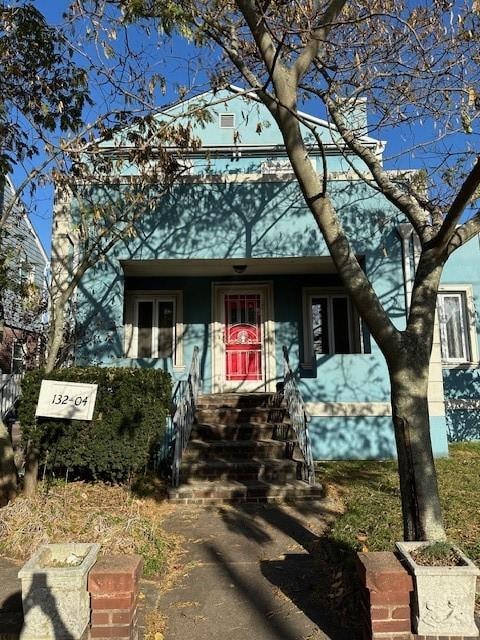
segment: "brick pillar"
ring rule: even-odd
[[[362,601],[365,619],[364,636],[365,640],[411,640],[411,625],[410,596],[413,589],[412,578],[393,553],[389,552],[357,553],[357,565],[362,587]]]
[[[137,555],[107,555],[99,558],[91,570],[88,577],[88,588],[91,598],[91,611],[90,636],[91,640],[136,640],[138,636],[137,625],[137,609],[139,589],[139,582],[143,562],[141,557]]]

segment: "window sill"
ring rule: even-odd
[[[474,362],[459,362],[441,361],[442,368],[450,369],[467,370],[474,370],[480,368],[480,363]]]

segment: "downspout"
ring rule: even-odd
[[[412,273],[410,255],[410,242],[413,231],[413,226],[408,223],[402,223],[397,226],[397,232],[401,241],[402,253],[403,271],[404,283],[405,301],[406,317],[408,317],[410,306],[412,291]]]

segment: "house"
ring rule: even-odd
[[[314,459],[387,458],[395,455],[387,368],[383,357],[344,290],[322,238],[297,186],[275,123],[254,96],[232,87],[213,94],[209,93],[167,108],[156,116],[159,122],[183,121],[202,142],[186,153],[172,145],[185,169],[183,176],[153,208],[146,208],[136,234],[117,243],[104,258],[85,273],[77,289],[75,305],[76,331],[75,359],[77,364],[164,367],[179,381],[187,376],[194,348],[198,348],[202,394],[274,392],[283,381],[286,352],[310,417],[309,430]],[[480,437],[471,412],[479,403],[478,323],[474,310],[480,308],[479,242],[477,237],[454,256],[445,271],[439,302],[440,319],[432,355],[429,395],[432,445],[436,456],[447,455],[447,437]],[[415,239],[410,228],[388,201],[358,177],[359,161],[340,147],[328,122],[305,115],[322,139],[326,154],[330,190],[356,251],[378,295],[398,327],[404,326],[415,261]],[[119,158],[119,169],[110,190],[134,188],[136,167],[120,162],[129,141],[127,131],[100,145],[110,157]],[[59,247],[67,235],[71,254],[76,244],[74,222],[79,200],[58,200],[55,215],[54,241]],[[366,105],[361,102],[352,113],[366,143],[381,157],[384,143],[367,136]],[[193,106],[211,104],[211,118],[197,123],[191,115]],[[319,171],[323,170],[319,153],[312,151],[310,158]],[[408,180],[409,172],[400,172],[397,179]]]
[[[45,326],[43,311],[46,300],[46,280],[48,264],[48,258],[21,202],[16,202],[16,191],[8,175],[0,186],[0,213],[7,213],[5,223],[0,232],[0,370],[3,374],[20,373],[24,370],[38,366],[44,349],[43,337]]]

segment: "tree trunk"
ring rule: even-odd
[[[4,506],[16,496],[18,479],[17,472],[14,460],[14,454],[11,439],[7,429],[2,419],[0,419],[0,507]]]
[[[53,369],[57,361],[59,352],[62,346],[64,334],[65,312],[65,302],[63,296],[59,296],[54,302],[54,306],[49,334],[49,340],[47,358],[45,368],[45,373],[50,373]]]
[[[25,472],[23,486],[23,491],[26,496],[31,496],[35,494],[37,488],[38,480],[39,458],[39,449],[29,441],[27,448],[25,459]]]
[[[392,414],[397,449],[404,532],[404,540],[441,540],[445,538],[437,481],[430,436],[428,397],[429,354],[426,349],[413,344],[403,348],[401,355],[397,354],[395,362],[389,366],[390,372]]]

